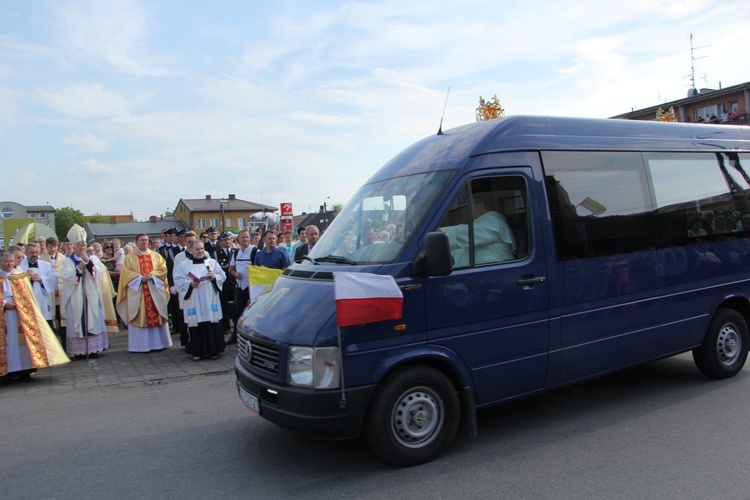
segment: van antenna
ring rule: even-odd
[[[442,112],[439,128],[437,135],[443,135],[442,129],[442,125],[445,112],[447,105],[448,98],[450,91],[450,87],[448,87],[448,89],[444,105],[443,114]]]

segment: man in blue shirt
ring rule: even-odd
[[[290,264],[290,258],[287,251],[278,247],[276,234],[272,230],[267,230],[263,236],[264,247],[256,253],[254,265],[277,269],[286,269]]]

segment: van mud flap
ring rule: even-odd
[[[464,387],[460,394],[463,410],[463,428],[469,438],[477,438],[478,434],[476,413],[475,406],[475,402],[473,392],[470,387]]]

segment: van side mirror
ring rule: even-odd
[[[450,244],[448,235],[440,231],[427,233],[425,240],[425,249],[426,271],[429,276],[446,276],[452,273],[452,256],[450,250]]]

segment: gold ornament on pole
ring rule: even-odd
[[[663,111],[662,108],[658,108],[656,115],[656,120],[664,122],[677,122],[673,107],[670,107],[668,111]]]
[[[505,116],[505,111],[502,107],[499,99],[496,94],[494,97],[485,101],[480,95],[479,101],[479,105],[476,109],[476,121],[484,121],[499,118]]]

